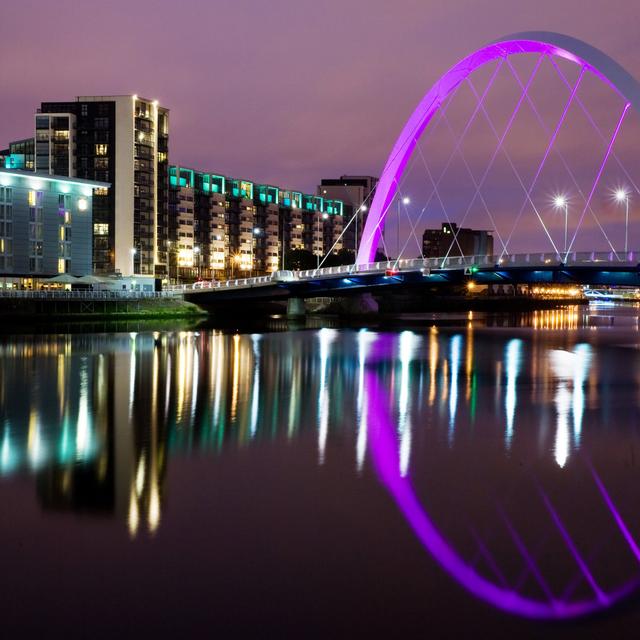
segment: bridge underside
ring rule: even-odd
[[[370,293],[380,295],[410,290],[414,292],[422,290],[428,295],[430,289],[463,286],[472,281],[479,285],[547,284],[551,283],[602,286],[629,286],[640,287],[640,268],[627,266],[609,266],[605,269],[587,266],[573,266],[551,265],[542,267],[515,267],[500,269],[479,269],[471,274],[465,269],[432,270],[428,272],[408,271],[390,275],[378,273],[360,273],[344,275],[340,277],[270,284],[257,287],[193,291],[185,294],[185,299],[204,307],[228,307],[234,304],[264,304],[282,302],[291,298],[342,297]]]

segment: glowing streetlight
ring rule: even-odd
[[[324,248],[324,235],[321,231],[321,225],[320,227],[322,221],[328,219],[329,214],[325,212],[321,214],[323,215],[317,217],[317,238],[319,235],[321,244],[320,243],[320,248],[317,254],[317,269],[321,268],[320,267],[320,258],[323,252]]]
[[[242,259],[242,258],[241,254],[237,253],[233,255],[233,259],[231,261],[231,277],[233,280],[234,272],[234,267],[235,265],[239,265]]]
[[[356,212],[355,219],[355,252],[357,255],[358,249],[358,226],[359,218],[362,212],[366,212],[368,209],[367,205],[363,203]]]
[[[625,203],[625,232],[624,249],[625,255],[628,251],[628,231],[629,209],[629,195],[626,190],[621,188],[615,192],[615,198],[618,203]]]
[[[564,252],[568,251],[567,250],[568,222],[568,199],[563,195],[557,195],[554,199],[554,205],[556,209],[564,209],[565,218],[564,235]]]
[[[396,239],[397,244],[396,249],[397,257],[399,260],[400,248],[399,250],[400,234],[400,223],[399,225],[400,217],[400,203],[406,207],[411,201],[409,197],[405,196],[397,200],[397,210]]]

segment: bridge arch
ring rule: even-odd
[[[563,58],[581,66],[599,78],[625,100],[628,107],[632,107],[640,114],[640,83],[618,63],[600,50],[576,38],[554,32],[523,32],[504,37],[483,47],[460,61],[446,72],[426,94],[407,121],[395,143],[384,167],[366,222],[355,264],[366,264],[374,261],[384,225],[386,214],[396,195],[400,178],[419,138],[447,97],[469,76],[478,68],[493,60],[519,54],[536,53]]]

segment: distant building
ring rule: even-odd
[[[2,160],[1,166],[8,169],[33,171],[35,166],[35,145],[34,138],[25,138],[27,139],[18,140],[10,143],[7,149],[0,151],[0,156]]]
[[[70,102],[43,102],[35,116],[35,170],[54,174],[112,183],[110,190],[99,190],[95,192],[93,231],[93,270],[99,274],[119,273],[124,274],[163,275],[167,272],[168,156],[169,112],[154,101],[131,95],[119,96],[81,96]]]
[[[339,238],[343,228],[344,203],[340,201],[245,180],[178,166],[171,166],[169,170],[169,279],[221,278],[271,273],[282,267],[284,252],[297,249],[306,250],[320,257],[333,249],[336,253],[342,246]]]
[[[480,255],[493,255],[493,237],[490,231],[484,230],[475,230],[467,228],[459,228],[456,223],[443,222],[440,229],[425,229],[423,236],[423,257],[465,256]]]
[[[322,179],[320,184],[317,188],[317,194],[325,198],[338,199],[345,203],[345,226],[356,212],[356,218],[347,228],[343,237],[343,246],[348,249],[355,250],[359,244],[369,208],[372,202],[378,182],[378,178],[370,176],[354,176],[344,175],[336,179]]]
[[[76,276],[90,275],[92,270],[92,205],[94,189],[108,189],[108,184],[60,176],[50,176],[0,168],[0,287],[17,288],[35,288],[38,281],[61,274],[70,274]]]

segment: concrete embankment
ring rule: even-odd
[[[0,297],[0,318],[9,319],[25,318],[82,319],[107,318],[111,319],[128,318],[169,318],[207,316],[206,312],[196,305],[178,298],[167,297],[149,298],[114,298],[94,299],[46,297]]]

